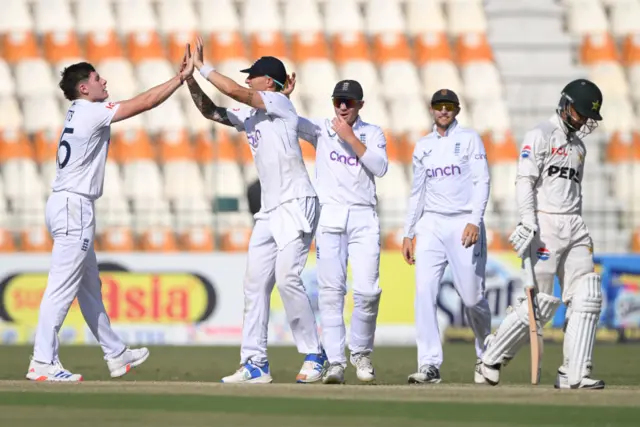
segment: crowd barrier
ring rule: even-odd
[[[213,253],[209,254],[188,254],[98,253],[104,302],[115,330],[131,345],[236,345],[240,344],[243,309],[242,284],[246,261],[246,254]],[[4,256],[0,268],[0,344],[23,344],[33,342],[40,301],[46,285],[50,259],[48,255],[16,254]],[[597,336],[598,341],[617,342],[640,341],[640,256],[614,256],[598,255],[595,259],[603,280],[604,303]],[[415,344],[414,307],[415,284],[414,267],[406,265],[398,252],[382,252],[380,285],[382,292],[376,339],[377,345],[411,345]],[[492,311],[492,325],[495,329],[504,317],[509,306],[523,295],[520,261],[512,252],[494,252],[489,254],[487,269],[486,292]],[[438,319],[444,340],[471,340],[472,336],[463,313],[461,301],[453,286],[451,273],[448,267],[444,275],[438,300]],[[67,344],[96,344],[86,326],[76,300],[72,306],[60,334],[61,342]],[[269,343],[273,345],[289,345],[292,339],[276,287],[273,293],[269,335]],[[310,298],[317,311],[317,289],[315,256],[312,252],[302,277]],[[545,340],[561,341],[565,307],[561,307],[545,329]],[[353,303],[349,292],[345,309],[347,324]],[[556,296],[560,295],[559,286],[556,282]]]

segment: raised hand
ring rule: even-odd
[[[179,74],[182,80],[189,78],[193,74],[194,68],[194,57],[191,53],[190,44],[186,44],[185,48],[185,52],[182,61],[180,69]]]
[[[199,69],[204,65],[204,44],[202,38],[198,35],[196,42],[196,51],[194,57],[194,62],[195,66]]]
[[[291,76],[287,76],[284,89],[283,88],[282,93],[289,97],[292,92],[294,91],[296,83],[296,74],[294,71]]]
[[[351,136],[355,136],[352,127],[340,116],[336,116],[332,121],[332,128],[343,141],[345,141]]]

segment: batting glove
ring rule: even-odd
[[[509,241],[514,249],[517,253],[518,257],[523,258],[531,243],[534,237],[538,230],[538,228],[536,225],[528,224],[524,224],[520,223],[516,228],[509,238]]]

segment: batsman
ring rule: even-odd
[[[593,346],[603,298],[600,277],[594,270],[592,241],[581,215],[582,205],[582,182],[586,148],[582,138],[591,133],[602,119],[600,112],[603,100],[602,91],[592,82],[581,78],[570,83],[563,89],[556,113],[549,120],[538,124],[526,134],[521,149],[516,181],[517,204],[520,221],[509,240],[520,258],[529,256],[532,262],[537,290],[540,324],[544,325],[551,320],[562,301],[553,295],[555,274],[557,274],[562,292],[562,300],[567,307],[564,329],[563,362],[557,373],[555,388],[566,389],[604,389],[604,381],[591,378]],[[499,384],[501,370],[528,340],[528,308],[526,297],[522,297],[507,315],[495,333],[487,337],[480,371],[490,385]]]

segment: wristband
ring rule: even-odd
[[[216,70],[215,69],[213,66],[207,65],[203,65],[200,69],[199,71],[201,75],[202,76],[206,79],[211,72]]]

